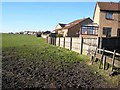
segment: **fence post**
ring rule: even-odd
[[[92,66],[95,59],[97,52],[98,51],[96,47],[96,49],[95,52],[92,58],[91,57],[92,64]]]
[[[60,38],[59,36],[59,41],[58,46],[60,46]]]
[[[114,68],[115,56],[116,50],[114,50],[114,52],[112,62],[112,72]]]
[[[100,48],[100,37],[98,37],[97,40],[97,48]]]
[[[102,44],[103,40],[102,37],[99,37],[99,48],[102,49]],[[100,51],[99,53],[101,53]]]
[[[53,40],[53,37],[51,37],[52,39],[52,46],[54,42]]]
[[[55,41],[54,38],[53,36],[53,38],[53,46]]]
[[[52,36],[51,38],[51,45],[52,43]]]
[[[65,49],[65,38],[64,36],[63,46]]]
[[[52,45],[54,45],[54,38],[52,36]]]
[[[56,36],[55,38],[55,47],[56,45]]]
[[[104,52],[104,47],[103,50],[102,55],[100,61],[99,70],[101,67],[101,65],[103,60]]]
[[[104,56],[103,59],[103,68],[105,71],[106,61],[106,56]]]
[[[49,36],[48,38],[48,45],[49,43]]]
[[[52,44],[52,37],[50,37],[51,41],[50,39],[50,44]]]
[[[82,54],[83,46],[83,37],[81,37],[80,40],[80,54]]]
[[[72,50],[72,37],[70,37],[70,50]]]

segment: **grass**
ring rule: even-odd
[[[44,45],[45,40],[37,38],[33,36],[28,35],[24,35],[10,34],[2,34],[2,43],[3,41],[2,46],[4,48],[5,48],[9,47],[7,48],[12,47],[23,47],[24,45],[31,46],[35,45],[39,45],[42,44],[38,42],[43,42]]]
[[[47,44],[45,40],[46,39],[35,37],[36,36],[22,35],[18,35],[14,34],[16,35],[10,34],[3,34],[2,37],[2,42],[3,40],[2,47],[3,51],[7,51],[9,52],[13,51],[16,52],[17,55],[19,55],[19,57],[26,57],[32,60],[39,60],[38,58],[45,60],[53,60],[60,61],[58,60],[62,61],[62,60],[66,62],[71,62],[80,61],[84,59],[88,59],[82,55],[80,55],[77,53],[70,51],[66,49],[62,48]]]
[[[111,70],[106,70],[98,69],[98,63],[96,63],[92,65],[88,65],[88,64],[90,61],[88,57],[89,56],[80,55],[77,53],[66,49],[51,45],[47,44],[45,39],[36,37],[34,36],[28,35],[6,34],[2,34],[2,42],[3,56],[4,58],[4,54],[6,54],[11,55],[11,53],[15,53],[13,55],[17,55],[19,59],[20,58],[27,58],[27,61],[34,60],[35,62],[39,62],[43,60],[50,61],[56,61],[56,63],[54,63],[57,69],[58,68],[60,67],[59,61],[63,61],[66,62],[71,63],[79,61],[81,61],[86,64],[89,69],[90,67],[91,72],[97,72],[99,73],[95,75],[100,75],[105,78],[106,82],[107,82],[112,85],[117,85],[118,83],[118,76],[112,77],[108,76],[108,72]]]

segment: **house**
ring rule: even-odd
[[[44,31],[46,32],[42,32],[41,37],[45,38],[52,32],[48,31]]]
[[[63,34],[62,30],[65,26],[67,24],[58,23],[57,27],[56,25],[54,32],[55,30],[55,33],[59,34]]]
[[[62,30],[64,38],[65,37],[79,37],[80,36],[81,26],[83,26],[87,24],[89,24],[93,22],[90,18],[82,18],[84,19],[79,19],[69,23],[65,25],[65,26]]]
[[[23,33],[24,34],[31,35],[35,35],[36,31],[26,31],[22,32],[18,32],[22,34]]]
[[[99,26],[98,33],[98,37],[109,37],[120,36],[120,3],[112,2],[97,2],[95,8],[93,18],[95,24],[96,22]]]

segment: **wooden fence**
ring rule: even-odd
[[[101,43],[99,48],[106,48],[104,49],[112,51],[116,50],[116,52],[120,53],[120,37],[112,37],[106,38],[104,37],[100,39],[100,41]]]
[[[96,51],[94,54],[93,58],[92,58],[92,65],[96,58],[98,58],[100,60],[100,65],[99,65],[99,68],[101,68],[101,65],[103,65],[103,68],[105,70],[106,67],[106,63],[108,63],[112,65],[112,72],[114,68],[114,66],[120,68],[120,60],[119,59],[120,58],[120,54],[119,53],[116,53],[116,50],[114,50],[114,52],[103,49],[99,49],[98,47]],[[105,53],[108,53],[109,55],[106,54]],[[100,50],[101,52],[99,52]],[[119,58],[118,57],[119,57]]]

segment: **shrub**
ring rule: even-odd
[[[59,37],[63,37],[63,35],[62,34],[58,34],[55,36]]]

